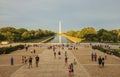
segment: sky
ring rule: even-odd
[[[61,21],[62,23],[62,31],[64,32],[70,30],[80,30],[85,27],[93,27],[98,30],[103,28],[106,29],[110,30],[115,29],[120,29],[120,0],[0,0],[0,27],[12,26],[13,27],[17,28],[36,29],[44,29],[51,30],[57,32],[58,30],[58,22]]]

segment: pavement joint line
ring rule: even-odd
[[[25,65],[22,66],[17,70],[13,73],[12,73],[10,77],[14,77],[15,74],[16,76],[16,73],[25,67],[27,66]],[[33,62],[34,64],[34,61]]]
[[[10,77],[14,77],[15,73],[17,73],[20,69],[24,68],[25,65],[21,66],[20,68],[10,75]]]
[[[50,63],[50,64],[48,63],[49,64],[39,63],[40,65],[64,65],[64,64],[59,64],[59,63],[58,64],[55,64],[53,63],[53,64]],[[98,65],[98,64],[78,64],[78,65]],[[9,66],[9,65],[12,66],[12,65],[9,64],[2,64],[2,65],[0,65],[0,66]],[[105,64],[105,65],[120,65],[120,64]],[[18,65],[25,65],[25,64],[15,64],[17,67]],[[14,66],[14,65],[13,66]]]
[[[10,54],[5,56],[23,56],[25,54],[17,54],[19,55],[14,54]],[[28,54],[25,56],[34,56],[38,54],[36,54]]]
[[[74,58],[77,62],[78,65],[82,65],[81,66],[85,72],[87,76],[88,77],[92,77],[90,75],[86,70],[83,65],[79,62],[78,61],[74,54],[71,52],[71,54],[72,54]]]
[[[120,64],[105,64],[105,66],[120,66]],[[87,66],[91,65],[95,66],[93,65],[99,65],[97,64],[80,64],[83,65],[89,65]]]
[[[0,65],[1,66],[19,66],[24,64],[16,64],[12,65],[8,64],[4,64]]]

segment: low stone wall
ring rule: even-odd
[[[40,42],[40,43],[44,43],[52,39],[53,38],[55,37],[53,36],[49,38]]]

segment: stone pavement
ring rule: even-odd
[[[27,64],[27,66],[25,65],[23,66],[11,75],[11,77],[70,77],[69,74],[68,69],[68,65],[73,62],[74,58],[77,62],[77,63],[78,64],[74,65],[74,76],[71,77],[90,77],[89,73],[87,73],[86,69],[79,63],[78,62],[76,58],[71,51],[70,51],[65,48],[64,50],[60,50],[61,51],[61,59],[58,58],[58,54],[56,58],[54,57],[53,52],[52,50],[46,48],[46,50],[45,50],[40,54],[38,54],[40,58],[39,67],[37,67],[39,68],[35,67],[35,62],[33,62],[33,67],[29,69],[28,66]],[[64,57],[65,59],[65,51],[67,51],[68,59],[68,64],[65,64]],[[56,50],[56,51],[60,51],[58,50]]]

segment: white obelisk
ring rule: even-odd
[[[61,34],[61,21],[59,21],[59,34]]]
[[[59,43],[61,43],[61,21],[59,21]]]

